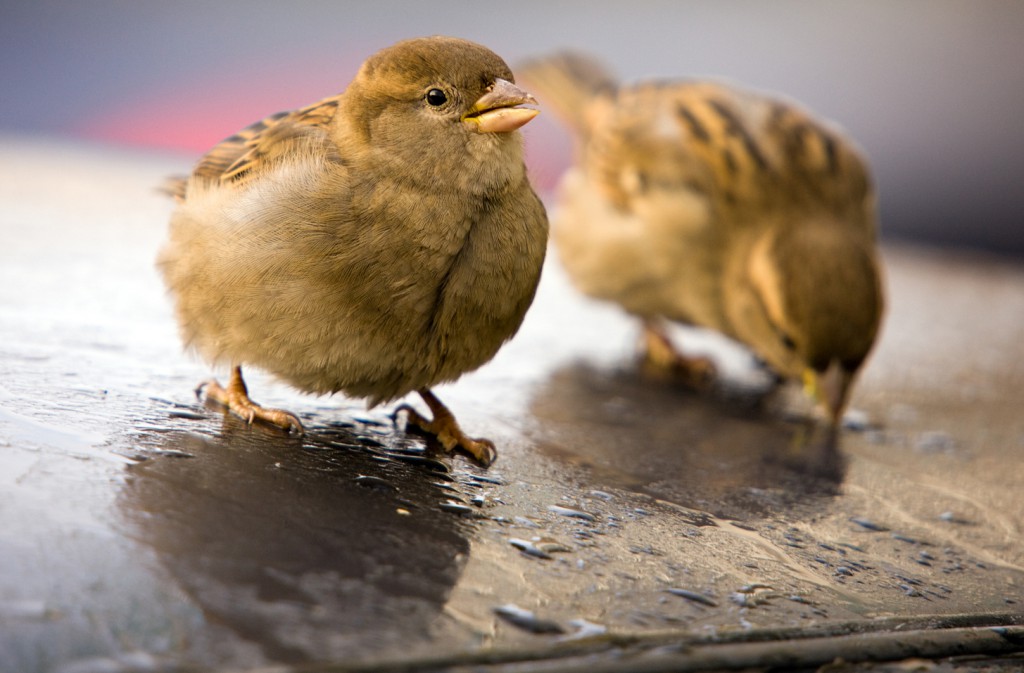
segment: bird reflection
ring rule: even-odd
[[[307,439],[286,438],[226,415],[223,428],[211,436],[176,430],[146,437],[154,457],[133,467],[120,498],[121,510],[137,538],[150,547],[178,585],[200,609],[210,630],[227,629],[229,643],[191,644],[199,663],[216,666],[335,659],[355,660],[401,645],[406,652],[423,642],[461,572],[469,548],[464,521],[437,508],[446,492],[438,482],[450,477],[436,470],[444,465],[424,457],[419,465],[398,461],[394,450],[344,427],[320,428]]]
[[[786,510],[799,517],[801,509],[836,495],[845,476],[846,462],[839,448],[840,434],[834,429],[811,420],[788,418],[780,412],[774,395],[726,388],[701,394],[661,381],[654,381],[631,369],[603,369],[579,362],[556,371],[532,399],[530,408],[538,424],[538,444],[549,451],[590,468],[596,479],[725,517],[741,519]]]

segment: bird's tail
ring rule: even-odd
[[[157,191],[167,196],[169,196],[180,202],[184,200],[186,193],[186,188],[188,179],[187,176],[176,175],[168,177],[157,187]]]
[[[588,103],[597,96],[613,93],[618,87],[618,81],[605,65],[593,58],[578,52],[564,51],[522,62],[517,69],[517,77],[538,99],[542,106],[549,106],[577,132],[585,133],[587,125],[585,111]]]

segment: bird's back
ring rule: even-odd
[[[697,81],[650,81],[617,90],[613,96],[596,98],[583,153],[590,165],[596,167],[597,177],[621,207],[629,209],[631,202],[645,197],[646,188],[688,188],[705,195],[720,221],[753,221],[779,211],[789,214],[824,211],[868,225],[863,219],[864,206],[872,191],[867,167],[855,145],[843,132],[791,102],[720,83]]]
[[[277,161],[302,145],[308,145],[336,157],[337,148],[333,147],[328,134],[328,128],[339,108],[342,96],[336,95],[296,110],[276,113],[254,123],[220,142],[200,158],[189,177],[174,177],[165,184],[165,190],[180,202],[187,197],[189,180],[232,187],[239,187],[273,167]]]

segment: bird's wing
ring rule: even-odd
[[[853,142],[840,130],[805,111],[799,106],[784,100],[716,83],[702,82],[679,87],[676,107],[686,130],[689,145],[711,169],[714,188],[723,202],[763,209],[775,207],[788,210],[825,209],[839,214],[863,208],[872,191],[867,165]]]
[[[340,104],[340,96],[334,96],[297,110],[275,114],[253,124],[218,144],[199,160],[192,173],[192,179],[224,185],[240,186],[265,171],[282,157],[290,155],[302,146],[313,147],[320,146],[330,158],[334,153],[327,129],[337,112]],[[187,178],[172,178],[163,186],[163,190],[180,199],[186,198]]]
[[[841,131],[823,123],[793,103],[713,82],[651,81],[620,89],[614,99],[596,99],[590,104],[590,141],[586,147],[588,169],[611,203],[624,210],[654,189],[676,190],[684,188],[707,197],[716,207],[740,218],[744,211],[755,213],[822,209],[839,214],[863,212],[872,192],[868,170],[857,148]]]

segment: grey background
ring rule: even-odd
[[[1024,3],[998,0],[907,0],[892,2],[835,1],[550,2],[314,2],[65,2],[47,1],[0,4],[0,134],[47,134],[171,149],[191,159],[211,144],[268,113],[310,102],[342,89],[366,54],[408,36],[444,33],[484,42],[513,64],[518,60],[561,47],[583,48],[602,57],[627,79],[649,76],[713,76],[788,95],[840,123],[864,146],[876,170],[884,235],[1023,255],[1024,163]],[[542,118],[531,126],[529,157],[540,187],[549,189],[568,160],[568,145],[554,121]]]

